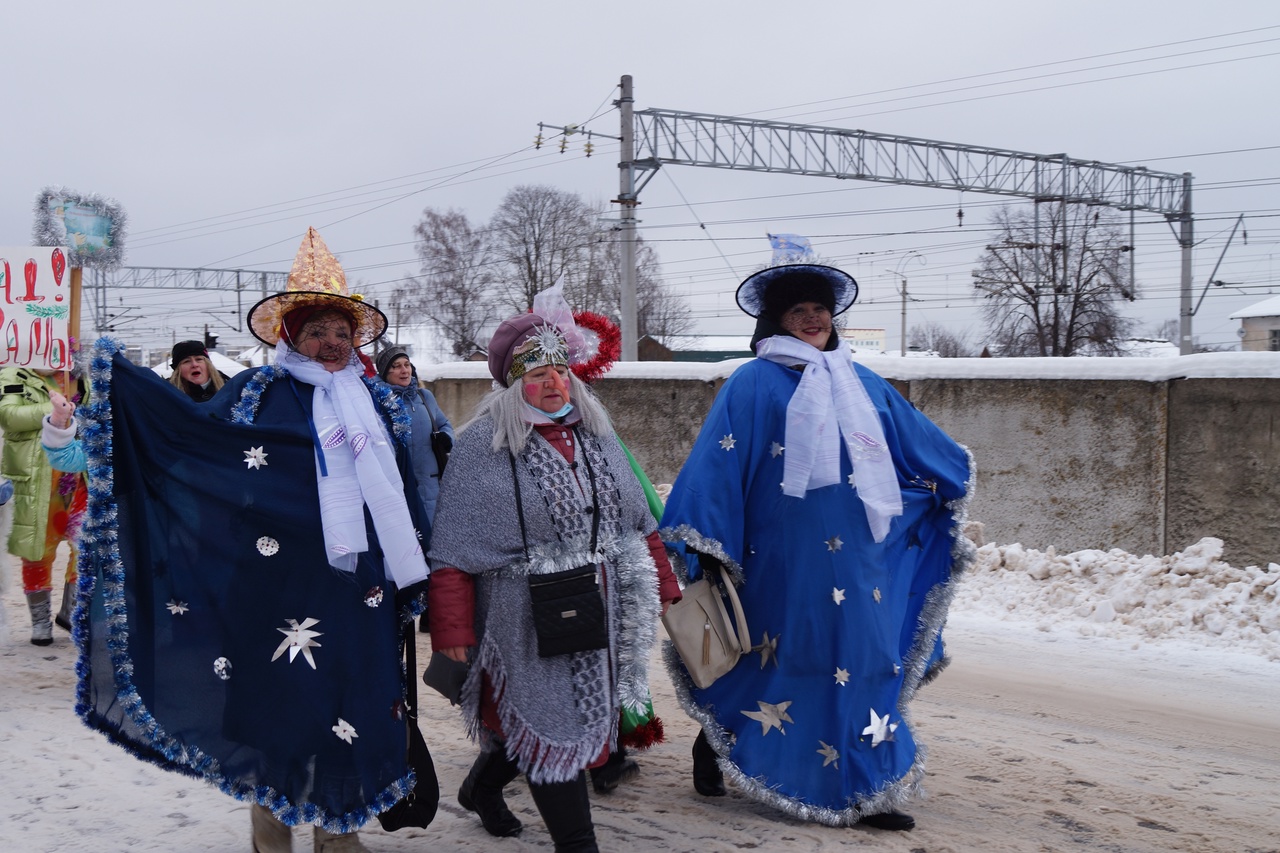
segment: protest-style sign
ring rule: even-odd
[[[71,363],[71,331],[69,326],[73,299],[67,259],[69,253],[65,247],[0,247],[0,366],[18,366],[49,370],[67,370]]]

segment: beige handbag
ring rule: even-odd
[[[683,590],[681,601],[670,606],[662,621],[695,686],[705,689],[734,667],[741,656],[751,650],[751,640],[742,606],[731,581],[722,583],[709,577],[713,571]],[[729,599],[734,613],[731,622],[720,589]]]

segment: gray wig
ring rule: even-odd
[[[523,417],[526,406],[521,383],[516,381],[509,387],[495,389],[485,396],[477,406],[472,419],[461,429],[465,430],[478,420],[488,415],[494,425],[492,448],[495,452],[507,450],[515,454],[523,453],[534,426]],[[580,426],[594,436],[611,436],[614,431],[609,415],[593,391],[570,371],[569,378],[570,400],[581,417]]]

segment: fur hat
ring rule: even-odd
[[[288,278],[286,291],[263,299],[250,309],[248,319],[250,330],[256,338],[271,346],[277,345],[286,316],[301,307],[330,308],[341,311],[352,319],[355,347],[371,343],[385,333],[388,323],[386,316],[377,308],[364,302],[361,297],[349,295],[344,271],[314,228],[309,228],[302,242]],[[294,320],[306,321],[302,314],[314,312],[300,312]]]
[[[813,264],[788,264],[765,269],[746,278],[737,290],[736,299],[740,308],[750,316],[778,321],[787,309],[801,302],[814,302],[824,305],[834,316],[843,313],[856,301],[858,290],[857,282],[845,272],[829,266]]]
[[[199,356],[208,357],[207,349],[203,341],[190,340],[174,343],[171,354],[171,367],[176,369],[181,362],[187,358],[193,356]]]
[[[488,348],[488,363],[491,376],[504,387],[508,386],[530,369],[550,364],[567,366],[569,357],[568,346],[561,331],[538,314],[527,313],[515,316],[503,322],[494,333]]]

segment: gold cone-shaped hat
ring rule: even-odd
[[[291,310],[306,306],[330,306],[351,315],[355,323],[354,342],[357,347],[370,343],[385,333],[388,323],[386,316],[377,308],[362,301],[362,297],[350,295],[343,269],[316,230],[309,228],[298,251],[288,278],[286,291],[263,299],[249,310],[248,321],[250,330],[259,340],[273,346],[279,341],[283,319]]]

